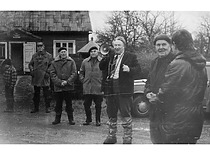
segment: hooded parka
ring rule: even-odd
[[[164,143],[178,143],[193,142],[197,141],[200,137],[202,130],[204,120],[203,117],[203,110],[202,103],[204,96],[205,91],[207,84],[207,75],[205,66],[206,62],[205,58],[200,54],[195,51],[188,51],[177,54],[176,58],[170,63],[165,74],[164,81],[159,90],[157,96],[161,103],[163,112],[163,119],[160,125],[161,134],[164,139]]]

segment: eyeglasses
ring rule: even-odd
[[[43,46],[43,44],[39,44],[39,45],[36,46],[39,47]]]
[[[91,50],[90,53],[94,52],[98,52],[98,50]]]

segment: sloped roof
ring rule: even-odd
[[[6,26],[14,28],[20,28],[24,29],[28,31],[91,31],[92,29],[90,20],[89,13],[88,11],[0,11],[0,26]]]
[[[88,53],[89,49],[94,46],[98,47],[99,48],[98,44],[94,43],[96,42],[90,41],[77,52],[79,53]]]
[[[21,41],[25,40],[30,41],[41,41],[42,39],[42,38],[33,34],[22,29],[16,29],[12,30],[8,30],[10,31],[0,33],[1,39],[0,37],[0,41],[13,40],[14,40],[18,39],[19,41],[23,40]]]

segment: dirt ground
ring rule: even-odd
[[[87,127],[82,125],[85,119],[85,114],[84,109],[82,103],[84,102],[81,100],[73,100],[74,113],[74,117],[76,124],[72,126],[68,124],[66,112],[64,110],[62,116],[61,123],[57,125],[53,125],[51,124],[54,119],[55,113],[53,110],[54,103],[51,104],[51,113],[45,113],[43,104],[41,101],[41,108],[39,113],[31,114],[32,105],[31,94],[26,88],[28,95],[22,95],[27,93],[22,90],[15,93],[16,96],[15,111],[14,113],[4,113],[5,103],[4,92],[0,90],[0,144],[102,144],[106,137],[108,131],[106,123],[107,122],[106,107],[105,103],[103,103],[102,107],[102,116],[101,120],[102,124],[100,127],[95,126],[95,121],[94,117],[95,111],[94,106],[92,106],[93,118],[93,123]],[[133,144],[151,144],[149,133],[149,122],[148,118],[133,118]],[[210,144],[210,121],[208,118],[205,122],[201,138],[198,142],[200,144]],[[122,144],[122,140],[123,130],[121,124],[120,118],[119,117],[118,126],[118,131],[117,135],[118,139],[118,144]]]

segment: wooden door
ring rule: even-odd
[[[16,69],[18,74],[22,74],[23,72],[23,43],[11,43],[11,59],[13,64]]]

